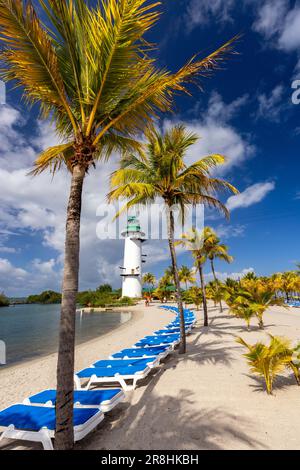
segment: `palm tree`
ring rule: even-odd
[[[186,165],[184,159],[187,151],[198,139],[197,135],[189,132],[181,125],[177,125],[162,134],[157,130],[149,128],[146,134],[147,142],[144,147],[144,154],[136,156],[132,155],[123,158],[120,169],[113,173],[111,179],[112,190],[108,196],[109,202],[120,198],[129,199],[123,209],[139,204],[147,204],[153,202],[159,197],[163,200],[167,215],[168,229],[168,240],[172,263],[172,269],[174,276],[178,306],[181,320],[181,337],[180,354],[186,351],[184,320],[181,291],[174,241],[175,222],[174,217],[174,208],[180,208],[181,221],[183,222],[187,205],[205,204],[219,209],[228,215],[228,210],[213,194],[218,190],[237,191],[233,186],[222,180],[210,177],[210,170],[224,163],[225,159],[222,155],[212,155],[205,157],[189,166]]]
[[[71,183],[66,221],[65,252],[57,376],[56,425],[56,448],[69,450],[73,445],[73,382],[76,296],[78,289],[79,255],[79,239],[82,192],[85,176],[99,158],[108,158],[113,150],[126,151],[138,151],[140,147],[133,138],[160,112],[172,108],[174,92],[187,92],[186,84],[206,74],[219,66],[226,54],[232,51],[232,40],[202,60],[195,56],[174,74],[156,67],[150,53],[153,48],[144,38],[145,34],[157,21],[159,14],[154,8],[159,4],[142,0],[100,0],[92,10],[84,0],[39,0],[40,4],[47,16],[47,25],[39,19],[31,0],[0,0],[0,40],[2,45],[0,79],[11,81],[23,90],[27,103],[39,106],[43,120],[51,117],[62,140],[61,144],[47,149],[37,158],[34,174],[38,174],[47,169],[54,173],[65,165],[70,172]]]
[[[268,346],[260,342],[253,345],[246,343],[240,336],[236,341],[247,348],[248,352],[244,354],[250,366],[250,371],[263,377],[265,381],[267,393],[272,395],[273,383],[276,377],[285,367],[289,367],[290,359],[291,361],[292,350],[290,342],[287,338],[269,335],[270,339],[270,343]]]
[[[151,273],[145,273],[143,277],[143,284],[151,285],[152,287],[152,291],[154,288],[154,284],[155,286],[156,280],[155,275]]]
[[[258,319],[259,326],[262,330],[264,327],[263,316],[266,310],[271,306],[284,306],[284,300],[281,298],[276,298],[274,290],[269,288],[268,284],[264,284],[260,279],[255,280],[253,279],[242,279],[240,283],[233,287],[227,287],[227,294],[225,297],[231,311],[234,313],[237,309],[252,310]]]
[[[193,269],[187,268],[189,267],[182,265],[178,273],[180,282],[181,282],[185,283],[186,291],[188,288],[188,284],[194,284],[195,282],[195,274]]]
[[[199,310],[199,308],[203,301],[202,292],[202,291],[199,287],[193,286],[186,291],[185,290],[182,294],[183,298],[186,304],[193,304],[195,305],[197,310]]]
[[[214,261],[216,259],[225,261],[230,264],[233,260],[233,257],[228,254],[228,247],[220,242],[220,239],[211,227],[204,227],[204,250],[206,256],[210,262],[214,280],[216,283],[218,280],[215,272]],[[222,301],[220,298],[220,311],[223,312]]]

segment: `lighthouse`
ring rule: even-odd
[[[124,297],[137,298],[142,297],[142,263],[144,262],[142,252],[142,243],[146,241],[145,237],[145,233],[142,232],[139,221],[136,216],[130,216],[125,230],[121,232],[122,236],[125,237],[124,258],[124,264],[121,268],[122,271],[121,276],[123,280],[122,285],[122,296]]]

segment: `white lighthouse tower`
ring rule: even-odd
[[[124,260],[124,266],[121,267],[122,271],[121,275],[123,279],[122,288],[122,297],[126,296],[132,298],[137,298],[142,297],[142,265],[143,261],[142,248],[142,244],[145,240],[146,242],[145,235],[141,230],[140,224],[136,216],[130,216],[128,219],[127,227],[121,234],[125,237]]]

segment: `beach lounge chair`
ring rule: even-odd
[[[157,367],[159,365],[159,361],[157,357],[153,356],[149,356],[146,358],[133,358],[125,359],[101,360],[94,363],[92,367],[120,367],[134,365],[143,366],[147,366],[151,368]]]
[[[168,335],[176,333],[180,334],[180,329],[179,327],[175,327],[175,328],[166,329],[158,330],[153,333],[156,335]],[[191,332],[191,327],[187,326],[189,327],[185,327],[185,330],[186,334],[190,334]]]
[[[55,408],[51,407],[27,405],[23,404],[15,404],[5,409],[0,412],[0,428],[4,428],[0,440],[6,438],[10,439],[31,441],[36,442],[40,442],[45,450],[53,450],[53,445],[51,440],[54,436],[56,418],[55,415]],[[97,426],[104,418],[102,411],[97,408],[74,408],[73,422],[74,428],[74,437],[75,441],[81,440],[89,433],[97,427]]]
[[[93,385],[118,383],[124,391],[127,391],[135,389],[138,381],[144,379],[152,369],[146,365],[137,366],[133,365],[128,366],[110,367],[92,367],[84,369],[76,374],[74,377],[75,387],[78,391],[79,389],[88,390]],[[82,388],[81,379],[87,379],[88,381],[86,386]],[[128,385],[125,381],[132,381],[132,385]]]
[[[74,407],[87,408],[99,408],[104,413],[111,411],[117,404],[124,400],[125,396],[124,392],[120,389],[95,390],[80,390],[74,391]],[[45,390],[24,400],[22,404],[34,405],[55,406],[56,400],[56,390]]]
[[[167,345],[160,346],[140,348],[130,348],[124,349],[118,352],[111,355],[110,358],[114,360],[119,359],[141,358],[145,358],[154,356],[160,361],[166,357],[171,353],[172,349]]]
[[[171,334],[173,335],[168,335],[150,336],[146,337],[139,341],[133,347],[158,346],[166,344],[170,345],[170,346],[173,350],[178,343],[179,345],[180,339],[180,335],[176,334]]]

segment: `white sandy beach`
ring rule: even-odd
[[[275,387],[273,396],[268,396],[262,387],[262,381],[249,375],[249,370],[245,360],[242,356],[243,348],[235,343],[235,335],[242,335],[249,343],[267,337],[267,333],[285,335],[294,340],[300,339],[300,309],[284,309],[274,306],[265,316],[266,331],[262,332],[254,328],[248,333],[243,322],[229,316],[226,309],[222,315],[215,307],[210,307],[210,325],[208,329],[202,328],[202,314],[198,312],[198,326],[188,340],[188,350],[186,356],[180,356],[176,353],[160,368],[150,376],[134,391],[127,394],[126,401],[109,413],[101,426],[83,441],[75,445],[77,449],[181,449],[300,449],[300,423],[298,411],[300,407],[300,390],[289,373],[280,379]],[[132,320],[106,335],[79,346],[76,352],[76,370],[81,368],[121,348],[129,346],[145,335],[164,325],[172,318],[172,314],[160,310],[155,306],[148,308],[138,305]],[[27,396],[44,388],[55,386],[56,354],[1,371],[0,408],[21,401]],[[33,449],[41,446],[4,440],[1,444],[0,449]]]

